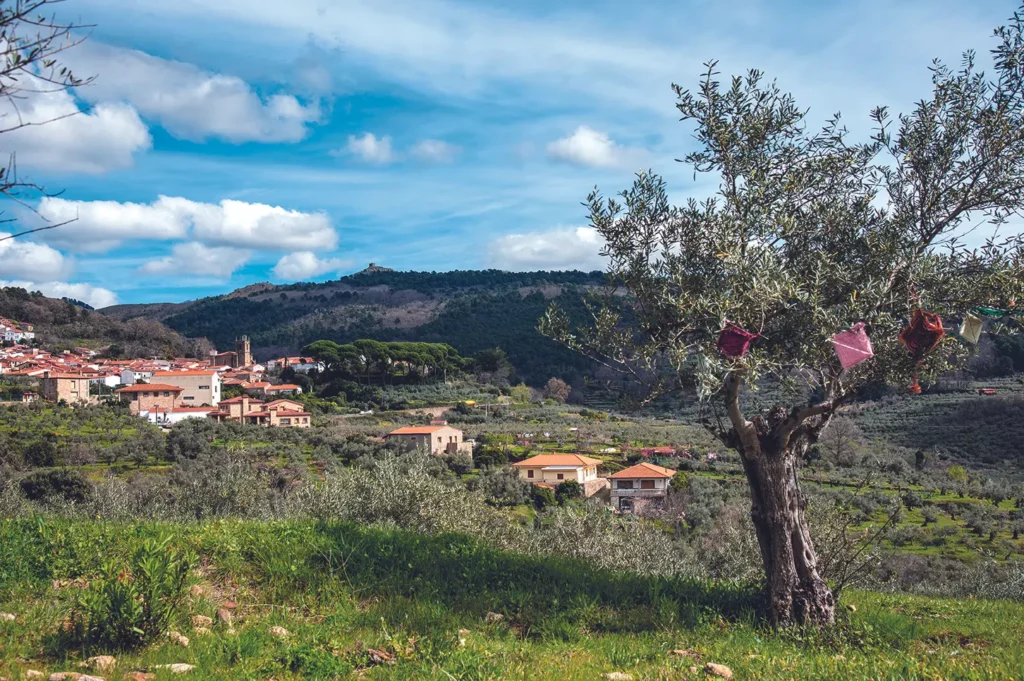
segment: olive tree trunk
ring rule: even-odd
[[[805,503],[799,488],[796,475],[796,455],[792,450],[771,451],[762,448],[757,458],[742,457],[752,499],[751,514],[765,571],[769,605],[769,619],[774,626],[787,626],[793,623],[820,625],[833,624],[835,615],[835,597],[818,572],[818,562],[804,512]]]
[[[800,490],[797,475],[797,463],[805,452],[811,439],[825,426],[834,406],[831,402],[810,407],[787,409],[778,406],[767,418],[758,417],[748,422],[739,408],[739,379],[733,375],[726,383],[727,409],[733,427],[730,434],[731,444],[741,455],[751,494],[751,514],[765,571],[770,621],[775,626],[784,627],[795,623],[821,626],[834,624],[836,601],[833,593],[818,571],[818,561],[804,511],[806,503]],[[808,427],[808,420],[815,417],[819,419],[815,430]]]

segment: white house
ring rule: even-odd
[[[583,486],[585,496],[590,496],[607,487],[607,481],[597,476],[597,468],[601,461],[593,458],[577,454],[540,454],[511,465],[519,473],[520,477],[534,484],[553,488],[565,481],[573,480]]]
[[[126,368],[121,371],[120,381],[122,385],[133,385],[139,382],[151,382],[153,375],[153,371],[134,370]]]

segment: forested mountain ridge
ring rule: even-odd
[[[553,298],[574,315],[584,315],[583,298],[588,289],[604,283],[602,272],[534,272],[514,273],[497,270],[458,271],[441,273],[375,270],[357,273],[334,281],[276,286],[264,283],[251,285],[225,295],[177,304],[121,305],[100,311],[121,320],[146,319],[160,321],[184,336],[208,339],[219,348],[230,347],[237,335],[249,335],[257,359],[295,353],[307,343],[323,339],[344,343],[359,339],[404,340],[449,343],[465,357],[490,347],[504,348],[522,380],[539,385],[554,376],[580,382],[590,363],[538,334],[536,324]]]

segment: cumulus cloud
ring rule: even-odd
[[[350,261],[334,258],[321,259],[314,253],[310,251],[302,251],[285,255],[278,262],[273,270],[274,277],[279,280],[299,280],[311,278],[325,273],[338,270],[349,265]]]
[[[84,252],[105,252],[131,239],[152,239],[161,240],[187,238],[209,245],[272,251],[286,251],[335,248],[337,236],[328,217],[321,213],[307,213],[264,204],[225,199],[218,204],[196,202],[180,197],[160,196],[150,204],[108,201],[76,201],[47,197],[41,201],[38,211],[43,218],[52,222],[75,221],[65,226],[42,234],[42,239]]]
[[[174,245],[170,256],[149,261],[140,268],[141,272],[152,275],[185,275],[208,276],[219,278],[228,278],[252,256],[250,251],[228,247],[209,247],[193,241]]]
[[[62,253],[46,245],[17,239],[6,239],[0,242],[0,278],[10,278],[29,279],[39,281],[56,281],[68,275],[71,268]],[[9,237],[9,233],[0,232],[0,238]]]
[[[547,144],[547,151],[549,158],[577,165],[593,167],[614,167],[628,164],[640,158],[641,151],[618,145],[606,134],[584,125],[579,127],[570,135]]]
[[[96,42],[87,41],[68,53],[66,61],[79,74],[98,74],[88,87],[80,88],[79,95],[91,102],[129,102],[144,116],[154,119],[175,137],[193,141],[215,138],[235,143],[250,142],[297,142],[307,137],[309,124],[320,121],[321,115],[319,103],[304,104],[291,94],[276,94],[263,98],[245,81],[235,76],[207,72],[191,64],[163,59],[135,50],[119,48]]]
[[[11,281],[1,280],[0,287],[14,287],[23,288],[29,291],[39,291],[46,296],[53,298],[69,297],[86,303],[97,309],[117,304],[118,299],[115,293],[107,289],[83,283],[48,282],[38,283],[32,281],[18,280]]]
[[[136,154],[149,149],[153,144],[148,130],[133,107],[121,102],[103,102],[83,112],[72,95],[64,91],[45,91],[53,88],[26,76],[21,76],[24,90],[43,90],[39,92],[25,91],[19,96],[0,99],[0,128],[3,132],[3,151],[16,153],[18,167],[57,172],[98,175],[109,171],[132,167]]]
[[[489,257],[492,265],[497,268],[514,271],[539,270],[577,270],[590,271],[604,269],[607,260],[599,254],[605,243],[597,230],[591,227],[563,227],[551,230],[507,235],[496,239],[490,244]]]
[[[457,146],[437,139],[424,139],[412,147],[412,155],[422,161],[438,163],[447,163],[451,162],[461,149]]]
[[[346,150],[348,154],[355,156],[365,162],[381,165],[387,164],[394,160],[395,156],[392,147],[391,136],[384,136],[378,139],[373,133],[367,132],[360,137],[349,135]]]

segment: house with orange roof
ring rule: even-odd
[[[302,388],[296,384],[280,384],[264,386],[263,390],[264,394],[268,396],[275,396],[284,395],[299,394],[302,392]]]
[[[246,396],[242,396],[221,401],[217,411],[210,412],[208,416],[220,422],[231,421],[242,423],[272,427],[311,427],[311,414],[305,411],[301,403],[290,400],[278,400],[268,403]]]
[[[181,406],[210,406],[215,407],[221,402],[222,386],[222,380],[220,375],[217,371],[210,369],[203,370],[167,371],[157,371],[152,374],[152,382],[174,385],[183,388],[180,400]]]
[[[590,496],[602,488],[607,487],[607,483],[597,475],[597,467],[602,461],[578,454],[539,454],[512,464],[512,468],[518,471],[521,478],[534,484],[553,488],[565,481],[575,481],[585,488],[585,496]]]
[[[430,426],[411,426],[399,428],[385,435],[385,442],[394,443],[406,450],[417,450],[434,455],[472,454],[472,445],[464,441],[463,431],[447,425],[434,425]]]
[[[116,393],[122,402],[127,402],[131,413],[136,415],[147,414],[156,410],[169,411],[178,406],[178,401],[184,389],[179,386],[169,384],[154,383],[150,384],[136,384],[119,388]]]
[[[667,498],[671,480],[677,471],[646,462],[642,462],[608,476],[611,483],[611,506],[623,513],[640,513],[646,507],[660,507]]]

